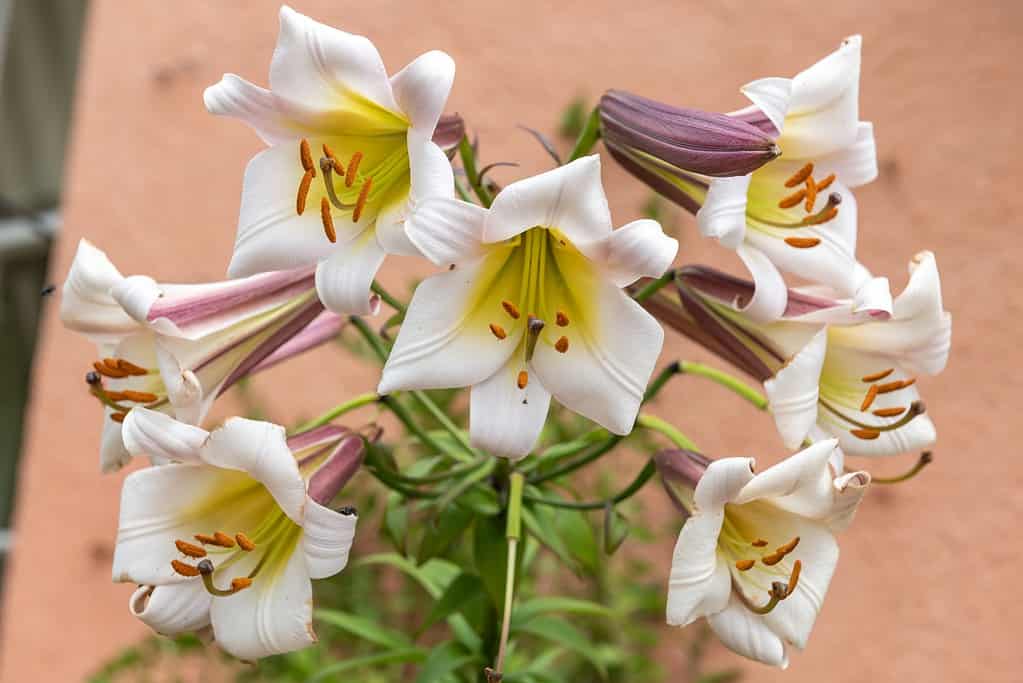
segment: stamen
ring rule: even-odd
[[[111,368],[103,362],[97,361],[93,363],[93,369],[101,375],[112,378],[120,379],[130,376],[129,372],[115,368]]]
[[[98,372],[92,371],[86,372],[85,380],[88,385],[93,386],[99,384],[101,381],[101,377]]]
[[[198,568],[181,561],[175,559],[170,562],[172,567],[175,572],[182,576],[189,577],[194,577],[199,575],[200,571]]]
[[[745,559],[743,560],[739,560],[735,562],[735,566],[738,570],[743,571],[747,571],[752,568],[755,564],[755,560],[749,559]]]
[[[814,210],[818,189],[812,175],[806,178],[806,188],[807,192],[806,196],[805,209],[806,213],[810,213]]]
[[[372,184],[372,177],[368,177],[364,182],[361,188],[352,216],[353,222],[358,222],[366,205]]]
[[[555,344],[555,348],[558,352],[562,353],[566,353],[569,347],[569,341],[567,337],[563,336],[557,340]]]
[[[810,248],[817,246],[822,241],[818,238],[812,237],[789,237],[784,240],[786,244],[792,247],[801,249]]]
[[[825,223],[831,220],[837,216],[838,210],[837,206],[829,206],[820,212],[803,220],[803,225],[815,225]]]
[[[490,330],[497,339],[502,340],[506,338],[507,334],[505,330],[499,325],[492,322],[489,326]]]
[[[906,388],[913,385],[916,381],[916,377],[912,377],[902,381],[902,388]]]
[[[218,531],[213,534],[212,536],[204,534],[197,534],[193,537],[204,545],[214,545],[227,548],[234,547],[235,543],[233,539],[225,534]]]
[[[335,155],[331,149],[326,143],[322,143],[322,150],[324,155],[332,161],[335,161]]]
[[[502,306],[509,316],[510,316],[514,319],[519,319],[521,314],[517,306],[511,302],[507,300],[502,300]]]
[[[788,584],[786,588],[785,597],[790,596],[797,587],[801,571],[801,560],[796,560],[793,565],[793,570],[790,576]]]
[[[872,429],[867,429],[858,428],[850,430],[850,433],[859,438],[865,440],[872,440],[877,439],[880,435],[879,431]]]
[[[836,173],[832,173],[825,177],[822,181],[816,182],[816,189],[819,191],[823,190],[827,188],[833,183],[836,178]]]
[[[300,158],[303,169],[308,173],[312,173],[312,176],[315,176],[315,168],[313,165],[309,142],[307,139],[303,138],[300,143]]]
[[[104,358],[102,361],[104,365],[108,368],[112,370],[122,370],[118,363],[118,359],[114,358]]]
[[[776,552],[786,555],[792,552],[796,548],[800,541],[800,537],[796,536],[787,543],[783,545],[776,549]]]
[[[362,152],[355,152],[349,162],[345,176],[345,183],[346,187],[351,187],[354,183],[357,171],[363,156]]]
[[[302,215],[305,210],[309,191],[313,176],[313,171],[307,170],[301,179],[296,200],[296,211],[298,215]]]
[[[231,591],[236,593],[249,587],[252,585],[252,579],[245,577],[238,577],[231,580]]]
[[[117,367],[120,370],[127,372],[131,375],[136,376],[141,376],[149,374],[149,371],[145,368],[136,365],[122,358],[116,359]]]
[[[878,394],[878,385],[871,385],[860,407],[860,412],[865,412],[873,402]]]
[[[204,548],[195,545],[182,540],[176,540],[175,544],[179,552],[187,556],[195,558],[200,558],[205,557],[207,553]]]
[[[762,539],[758,539],[754,541],[753,540],[752,545],[755,547],[765,547],[768,545],[768,541]]]
[[[875,477],[870,478],[872,483],[883,484],[895,484],[905,481],[914,477],[929,464],[933,461],[933,456],[931,451],[923,451],[916,464],[908,471],[904,474],[889,478]]]
[[[235,536],[236,541],[241,549],[247,552],[254,550],[257,545],[242,532],[238,532]]]
[[[875,416],[884,417],[897,417],[908,409],[904,407],[893,407],[891,408],[886,408],[876,409],[872,412]]]
[[[780,200],[778,204],[779,208],[786,209],[794,207],[802,201],[806,196],[806,189],[801,189],[793,194],[787,196]]]
[[[861,381],[865,383],[870,383],[878,381],[885,378],[893,372],[894,372],[894,368],[888,368],[888,369],[872,374],[862,377]]]
[[[120,392],[109,392],[112,399],[114,393],[118,393],[120,397],[112,400],[126,400],[141,403],[150,403],[159,399],[159,397],[155,394],[148,392],[144,392],[129,390],[125,390]]]
[[[202,580],[207,592],[216,597],[225,597],[233,595],[236,591],[232,580],[232,588],[228,590],[222,590],[217,588],[213,582],[214,565],[210,560],[204,559],[198,564],[197,568],[202,577]]]
[[[878,393],[881,394],[890,393],[911,385],[915,382],[915,378],[908,380],[897,380],[879,385],[878,385]]]
[[[517,380],[517,386],[520,390],[524,390],[528,384],[528,372],[525,370],[523,370],[518,373]]]
[[[333,177],[333,171],[337,170],[342,179],[344,179],[344,171],[337,160],[332,160],[327,157],[321,157],[320,162],[320,167],[323,174],[323,183],[331,204],[339,210],[344,211],[353,209],[356,205],[342,202],[337,195]]]
[[[127,417],[127,413],[113,413],[110,415],[110,419],[118,423],[123,423],[124,419]]]
[[[778,563],[784,558],[785,554],[781,552],[775,551],[777,552],[761,557],[761,561],[768,566],[772,566]]]
[[[560,310],[556,312],[556,325],[560,327],[564,327],[569,325],[569,319],[567,315]]]
[[[530,314],[527,317],[527,334],[525,350],[525,358],[526,362],[531,362],[539,336],[545,325],[544,321]]]
[[[814,168],[813,162],[809,162],[801,168],[793,175],[785,181],[784,185],[791,188],[801,184],[810,176]]]
[[[321,200],[321,219],[326,237],[332,243],[336,243],[336,233],[331,213],[331,208],[327,198],[323,197]]]

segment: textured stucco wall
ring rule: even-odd
[[[876,123],[883,177],[860,192],[860,257],[901,290],[909,257],[920,248],[936,249],[955,329],[952,361],[943,377],[921,380],[922,392],[940,432],[936,463],[914,485],[872,492],[843,543],[843,558],[810,646],[785,674],[750,664],[751,681],[1019,681],[1019,546],[1019,518],[1023,508],[1014,400],[1023,388],[1016,353],[1021,329],[1019,218],[1021,211],[1018,116],[1023,5],[1015,2],[944,2],[921,0],[747,3],[736,1],[668,2],[355,3],[299,0],[297,8],[348,30],[372,36],[393,71],[423,50],[440,47],[455,56],[459,70],[449,110],[461,111],[480,135],[487,160],[519,160],[522,169],[502,169],[503,181],[547,167],[544,155],[514,124],[549,128],[569,97],[618,86],[677,103],[722,110],[742,105],[737,86],[760,75],[791,75],[854,31],[865,35],[861,112]],[[242,168],[260,143],[247,128],[205,114],[200,92],[226,69],[263,83],[277,28],[274,2],[97,2],[91,13],[67,173],[66,226],[54,259],[53,280],[62,279],[78,239],[86,234],[126,270],[183,282],[221,277],[232,246]],[[80,382],[93,352],[86,342],[61,330],[51,302],[44,325],[17,514],[17,542],[3,611],[2,681],[76,681],[144,629],[127,615],[129,587],[111,585],[108,574],[120,476],[101,478],[95,468],[100,413]],[[695,380],[675,382],[655,409],[684,427],[711,454],[758,454],[767,462],[782,454],[769,420]],[[261,377],[255,387],[278,395],[282,418],[311,413],[337,398],[374,387],[375,374],[320,352]],[[635,218],[646,193],[609,162],[604,173],[618,224]],[[692,219],[680,216],[682,259],[736,266],[728,257],[696,236]],[[706,356],[671,335],[663,358]],[[383,279],[397,286],[407,281],[409,263],[394,261]],[[900,472],[914,457],[872,467],[878,473]],[[665,627],[663,657],[670,663],[679,651]],[[666,577],[671,543],[661,552]],[[315,372],[316,384],[294,381]]]

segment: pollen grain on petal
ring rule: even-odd
[[[326,237],[332,243],[336,243],[336,231],[334,226],[330,203],[326,197],[322,197],[321,200],[321,219]]]
[[[815,165],[811,162],[810,161],[784,182],[785,187],[795,187],[803,183],[812,173]]]
[[[198,568],[176,559],[171,561],[172,569],[179,575],[187,577],[195,577],[200,575],[200,572]]]
[[[865,383],[870,383],[878,381],[885,378],[894,372],[894,368],[889,368],[879,372],[864,376],[860,380]]]
[[[300,182],[296,198],[296,211],[298,215],[302,215],[305,211],[308,195],[313,177],[312,171],[307,170],[304,174]]]
[[[858,438],[865,440],[875,440],[880,436],[880,432],[878,430],[870,429],[857,428],[850,430],[850,433]]]
[[[521,390],[523,390],[527,387],[529,379],[528,372],[525,370],[523,370],[518,373],[517,380],[517,387]]]
[[[800,249],[805,249],[817,246],[822,241],[818,238],[812,237],[789,237],[784,240],[789,246]]]
[[[498,340],[502,340],[506,338],[507,334],[503,327],[494,323],[489,324],[489,328],[492,333]]]

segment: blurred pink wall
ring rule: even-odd
[[[944,2],[920,0],[749,3],[737,1],[675,2],[349,2],[298,0],[296,9],[375,41],[392,71],[426,49],[443,48],[455,57],[459,69],[449,111],[460,111],[480,136],[485,160],[518,160],[520,169],[500,169],[503,181],[548,168],[546,156],[515,124],[550,130],[568,99],[616,86],[679,104],[724,111],[744,104],[737,86],[758,76],[793,74],[855,32],[865,35],[861,104],[862,116],[876,123],[882,178],[860,192],[860,258],[901,290],[909,257],[922,248],[936,250],[955,327],[952,361],[944,375],[920,383],[940,435],[934,466],[907,487],[873,490],[843,543],[843,559],[808,649],[783,673],[753,664],[743,665],[755,681],[1019,681],[1020,655],[1019,526],[1023,505],[1014,402],[1023,387],[1018,361],[1021,314],[1020,127],[1023,4],[1016,2]],[[145,272],[163,280],[192,281],[221,278],[231,251],[243,165],[262,144],[245,126],[205,114],[200,93],[228,70],[264,84],[277,27],[274,2],[118,2],[93,2],[69,160],[64,230],[55,255],[51,279],[61,282],[79,237],[88,236],[128,273]],[[100,413],[81,383],[94,352],[87,342],[60,329],[55,300],[49,304],[39,355],[17,514],[17,541],[5,596],[0,677],[3,681],[77,681],[145,631],[126,612],[130,587],[110,584],[109,558],[114,538],[120,476],[100,477],[96,469]],[[714,387],[679,378],[654,409],[686,429],[711,454],[756,454],[769,462],[783,453],[768,416],[754,415]],[[376,373],[339,355],[321,351],[258,378],[256,391],[277,396],[276,415],[285,420],[311,414],[350,394],[374,388]],[[635,219],[648,193],[607,160],[604,172],[617,224]],[[681,259],[736,267],[722,252],[698,238],[690,216],[672,216],[681,233]],[[396,258],[383,280],[400,290],[423,265]],[[662,360],[707,356],[670,334]],[[664,627],[661,652],[667,665],[682,659],[679,635]],[[881,474],[899,472],[914,461],[911,454],[896,462],[856,462]],[[671,542],[659,551],[667,577]],[[721,652],[715,660],[736,664],[740,659]]]

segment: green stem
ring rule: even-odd
[[[302,433],[324,425],[344,414],[359,408],[376,403],[380,397],[374,392],[371,392],[359,395],[343,403],[336,406],[318,417],[304,423],[295,429],[292,435]]]
[[[487,188],[483,186],[476,167],[475,152],[472,147],[467,136],[463,136],[459,144],[459,152],[466,175],[466,179],[484,207],[488,208],[492,205],[493,198]]]
[[[466,474],[471,473],[487,463],[491,458],[484,456],[479,459],[459,465],[453,467],[437,474],[420,477],[413,477],[391,470],[387,470],[387,474],[393,477],[397,480],[412,485],[420,485],[437,483]]]
[[[676,273],[674,269],[668,269],[661,277],[651,281],[633,295],[633,299],[638,302],[643,302],[675,279]]]
[[[444,454],[450,452],[425,431],[411,416],[405,407],[393,395],[386,395],[379,398],[379,402],[390,410],[402,423],[408,431],[414,435],[425,445],[436,452]]]
[[[698,447],[688,437],[675,427],[669,423],[652,415],[641,413],[637,419],[636,425],[644,428],[659,432],[670,440],[676,447],[684,449],[698,451]]]
[[[633,481],[624,489],[614,496],[603,500],[590,502],[573,502],[528,495],[524,498],[531,502],[561,508],[584,510],[604,509],[608,504],[618,504],[636,494],[656,472],[656,467],[653,460],[649,460]]]
[[[374,467],[366,467],[367,471],[369,472],[386,486],[408,498],[416,498],[427,499],[438,498],[441,494],[435,491],[422,491],[408,486],[397,478],[392,476],[389,471]]]
[[[485,456],[472,447],[464,432],[455,425],[445,413],[422,391],[410,391],[411,394],[420,404],[441,426],[444,430],[448,432],[468,455],[468,457],[455,456],[459,459],[467,462],[472,459],[478,459]]]
[[[625,437],[617,435],[613,435],[603,443],[599,445],[590,452],[579,458],[554,469],[549,472],[532,476],[529,480],[531,484],[539,484],[562,476],[578,469],[598,459],[614,448]]]
[[[568,162],[573,161],[589,153],[592,149],[600,137],[600,121],[599,108],[595,107],[591,112],[584,125],[568,158]]]
[[[386,303],[395,310],[403,314],[406,312],[406,305],[387,292],[378,282],[374,280],[371,285],[371,290],[375,293]]]
[[[510,486],[507,513],[506,536],[508,540],[507,569],[500,641],[494,667],[495,678],[498,680],[503,671],[503,664],[509,636],[514,594],[514,589],[518,542],[521,536],[521,516],[524,481],[523,475],[517,471],[510,475]]]
[[[758,391],[730,374],[701,363],[686,361],[680,361],[679,366],[680,373],[700,376],[717,383],[743,398],[761,410],[766,410],[768,406],[768,400]]]
[[[680,373],[680,363],[676,361],[664,367],[650,383],[644,395],[644,404],[656,397],[670,379]]]
[[[897,484],[912,478],[915,476],[929,464],[933,461],[933,454],[929,451],[924,451],[920,456],[917,462],[910,470],[899,476],[889,478],[873,477],[871,482],[877,484]]]
[[[384,346],[377,335],[361,317],[355,316],[351,316],[350,321],[360,333],[378,358],[382,363],[386,363],[389,355],[389,351]]]

